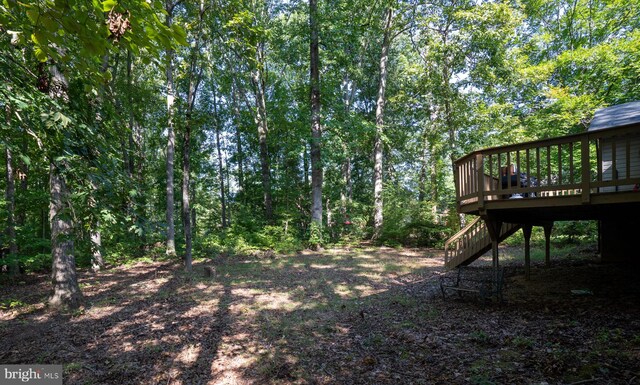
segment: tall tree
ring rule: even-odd
[[[182,149],[182,219],[185,242],[185,253],[184,258],[185,268],[188,272],[192,270],[192,224],[190,199],[191,179],[191,157],[192,145],[191,141],[194,122],[193,119],[193,114],[199,88],[202,78],[203,70],[200,64],[200,56],[203,22],[206,10],[204,0],[201,0],[197,12],[197,19],[194,30],[196,34],[191,50],[188,77],[188,83],[187,104]]]
[[[170,47],[166,49],[166,75],[167,97],[167,136],[166,159],[166,220],[167,232],[166,251],[167,255],[176,256],[175,239],[174,208],[174,169],[175,147],[174,111],[175,107],[175,89],[173,67],[174,49]],[[171,0],[166,0],[165,6],[166,16],[165,24],[168,28],[172,28],[173,20],[173,13],[175,8],[178,3]]]
[[[7,217],[6,235],[9,241],[9,252],[12,259],[17,256],[18,250],[16,239],[15,203],[15,183],[13,165],[13,156],[8,142],[5,149],[6,171],[6,189],[5,194]],[[12,260],[9,266],[11,275],[19,273],[18,264],[13,261]],[[6,107],[7,123],[10,127],[10,119],[11,111],[9,106]]]
[[[322,231],[323,210],[322,203],[323,173],[323,168],[321,154],[322,132],[320,117],[321,102],[320,97],[319,60],[319,49],[317,0],[309,0],[310,51],[310,73],[311,93],[310,97],[311,109],[311,163],[312,173],[311,177],[312,199],[311,220],[320,235]]]
[[[221,131],[221,126],[218,114],[215,85],[214,83],[213,88],[213,104],[214,112],[213,117],[215,129],[215,142],[217,154],[220,191],[221,213],[221,225],[224,230],[227,226],[227,209],[225,187],[225,177],[223,159],[222,155],[220,135]]]
[[[259,149],[263,195],[263,200],[266,222],[272,222],[273,218],[273,210],[271,186],[271,175],[269,161],[268,142],[268,127],[265,90],[266,86],[266,81],[264,75],[264,68],[266,60],[265,51],[265,42],[261,41],[257,44],[255,51],[255,65],[252,71],[251,80],[254,92],[256,114],[255,112],[255,121],[258,129]]]
[[[383,199],[382,195],[383,187],[383,167],[384,133],[384,124],[385,94],[387,83],[389,49],[391,44],[392,37],[393,15],[393,9],[390,7],[384,11],[384,22],[383,39],[380,57],[379,76],[379,82],[376,106],[376,131],[374,145],[374,172],[373,176],[374,192],[374,226],[373,239],[379,237],[383,224]]]

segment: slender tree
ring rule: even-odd
[[[387,8],[384,14],[384,32],[380,57],[379,74],[380,79],[378,88],[376,108],[376,131],[374,145],[374,172],[373,176],[374,192],[374,227],[373,238],[375,239],[379,237],[383,224],[383,199],[382,195],[383,187],[383,170],[384,124],[385,94],[387,82],[389,49],[391,44],[392,36],[393,8]]]
[[[166,75],[167,97],[167,136],[166,159],[166,221],[167,231],[166,251],[167,255],[176,256],[175,239],[174,208],[174,173],[175,141],[174,116],[175,90],[173,68],[174,51],[173,48],[166,48]],[[166,0],[166,26],[171,29],[173,22],[173,12],[176,5],[172,0]]]
[[[322,199],[323,177],[323,169],[321,155],[322,130],[320,122],[320,111],[321,107],[320,94],[319,61],[318,14],[317,5],[317,0],[309,0],[310,49],[310,72],[311,94],[310,100],[311,108],[311,167],[312,171],[311,176],[312,198],[311,218],[312,222],[320,233],[322,233],[322,222],[323,214]]]
[[[267,112],[266,108],[265,91],[264,66],[266,58],[265,55],[265,42],[259,42],[256,47],[255,67],[252,72],[251,82],[254,90],[255,106],[256,110],[255,119],[258,131],[260,164],[263,192],[263,200],[266,222],[273,222],[273,211],[271,187],[271,180],[267,139],[268,131]]]
[[[15,186],[13,164],[13,156],[9,145],[6,145],[5,151],[6,161],[6,189],[5,194],[7,217],[7,221],[6,234],[9,241],[9,252],[11,257],[14,258],[17,256],[18,250],[16,239],[15,216]],[[9,264],[10,274],[15,275],[19,273],[18,264],[13,261]],[[10,123],[10,109],[7,105],[7,123]]]

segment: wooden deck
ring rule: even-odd
[[[473,214],[496,219],[503,222],[523,224],[544,221],[583,219],[602,219],[625,215],[640,215],[640,125],[623,127],[482,150],[474,152],[456,161],[455,181],[457,208],[460,213]],[[513,165],[517,173],[513,184],[507,171],[506,180],[503,176],[507,165]]]

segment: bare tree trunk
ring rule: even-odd
[[[95,272],[99,271],[105,267],[104,259],[102,254],[101,233],[99,230],[96,230],[91,233],[90,237],[92,246],[92,268]],[[98,229],[101,222],[97,221],[94,228]]]
[[[241,139],[240,126],[240,114],[238,104],[238,88],[234,85],[232,93],[232,99],[234,115],[233,118],[235,127],[236,147],[236,155],[238,170],[238,182],[240,190],[244,190],[244,157]]]
[[[20,185],[20,192],[19,196],[23,199],[26,197],[28,185],[29,165],[23,160],[20,161],[19,173]],[[18,212],[16,217],[16,221],[18,226],[24,226],[26,219],[26,210],[23,209]],[[25,134],[23,138],[22,151],[23,154],[26,154],[28,150],[28,139]]]
[[[196,40],[192,53],[189,74],[189,89],[187,99],[187,108],[183,141],[183,147],[182,170],[183,175],[182,186],[182,216],[185,241],[185,253],[184,257],[185,269],[188,273],[192,271],[192,239],[193,235],[192,228],[192,221],[190,201],[190,190],[191,186],[190,177],[190,169],[192,118],[192,114],[194,107],[197,93],[201,78],[201,71],[198,70],[198,58],[200,41],[199,36]],[[199,22],[201,24],[204,14],[204,2],[200,1]]]
[[[50,163],[50,194],[49,217],[51,228],[51,244],[53,261],[52,266],[52,280],[54,292],[49,301],[50,305],[58,308],[64,306],[76,309],[80,304],[82,297],[77,281],[76,268],[74,254],[74,242],[72,238],[72,221],[69,213],[64,211],[67,203],[69,194],[64,179],[55,163]]]
[[[267,139],[268,128],[266,112],[266,105],[264,91],[264,81],[261,66],[264,65],[264,54],[261,47],[257,48],[257,68],[253,70],[252,77],[252,82],[254,87],[257,111],[256,116],[256,121],[258,129],[260,155],[261,171],[263,190],[263,199],[265,211],[265,217],[268,222],[272,222],[273,218],[273,214],[271,190],[270,172]]]
[[[174,117],[174,109],[175,93],[173,73],[173,60],[174,52],[171,48],[166,51],[167,61],[166,73],[167,81],[167,106],[168,116],[167,129],[166,172],[166,193],[167,205],[166,210],[167,232],[167,255],[176,256],[175,241],[174,208],[174,168],[175,146]],[[174,5],[169,0],[167,3],[167,14],[166,23],[167,27],[171,28],[172,20],[172,14]]]
[[[6,234],[9,241],[9,251],[10,257],[15,258],[18,251],[16,240],[15,217],[15,188],[12,153],[8,145],[5,150],[6,160],[6,189],[5,193],[7,216],[7,223]],[[16,261],[12,260],[9,264],[9,273],[12,275],[19,275],[19,267]],[[6,114],[10,114],[8,110]]]
[[[92,224],[90,236],[92,253],[92,268],[94,272],[100,271],[100,270],[105,268],[105,264],[104,259],[102,253],[101,234],[100,229],[100,221],[96,219],[96,222]],[[91,185],[92,189],[90,198],[89,203],[92,208],[96,207],[95,195],[98,188],[97,184],[92,180]]]
[[[216,93],[214,86],[213,99],[214,116],[216,147],[218,162],[218,166],[220,189],[221,211],[221,225],[224,230],[227,226],[226,198],[225,187],[225,177],[223,161],[221,148],[220,137],[220,125],[218,117],[217,104]]]
[[[309,185],[309,155],[307,150],[307,146],[305,145],[303,149],[303,170],[304,168],[303,176],[304,180],[303,180],[305,188]]]
[[[190,158],[191,136],[191,125],[189,121],[185,125],[185,130],[183,140],[183,144],[182,171],[183,175],[182,186],[182,211],[183,227],[185,239],[185,253],[184,257],[185,271],[192,271],[192,243],[191,218],[189,192],[190,180]]]
[[[382,49],[380,60],[380,79],[376,110],[376,132],[374,146],[374,227],[373,239],[376,239],[380,234],[383,224],[383,199],[382,195],[383,185],[383,146],[384,124],[384,112],[385,102],[386,80],[388,71],[387,66],[390,45],[391,43],[391,30],[393,18],[393,12],[390,7],[385,13],[385,25]]]
[[[312,135],[311,144],[311,163],[312,173],[311,177],[312,197],[311,219],[321,231],[322,227],[323,212],[322,201],[323,173],[321,154],[321,150],[322,130],[320,122],[320,111],[321,107],[320,94],[319,71],[319,44],[317,18],[317,0],[309,0],[309,19],[311,39],[310,46],[310,60],[311,104],[311,131]]]
[[[196,201],[196,190],[195,181],[192,181],[191,186],[190,192],[191,194],[191,222],[192,232],[193,234],[197,234],[197,211],[195,207]]]
[[[421,164],[419,178],[419,192],[418,201],[421,202],[425,201],[427,193],[427,173],[429,166],[429,158],[433,159],[433,155],[429,156],[430,155],[429,151],[428,128],[425,128],[422,137],[422,149]]]
[[[341,210],[344,222],[350,221],[348,213],[348,209],[351,204],[351,192],[352,188],[351,175],[351,161],[349,156],[347,146],[343,143],[343,150],[345,158],[343,162],[342,168],[342,172],[344,181],[344,187],[341,191]]]
[[[220,126],[216,121],[216,145],[218,160],[219,178],[220,188],[221,210],[221,215],[222,219],[221,224],[224,230],[227,226],[226,198],[225,189],[225,183],[224,176],[225,178],[223,163],[221,148],[220,139]]]

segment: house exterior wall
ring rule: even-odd
[[[609,181],[619,179],[640,178],[640,135],[632,138],[629,142],[629,146],[627,149],[627,138],[616,141],[608,139],[604,139],[600,141],[600,147],[602,167],[602,181]],[[599,192],[610,192],[633,191],[636,186],[632,184],[613,187],[606,187],[600,188]],[[613,161],[614,147],[615,149],[615,170],[618,172],[614,172]],[[627,156],[629,156],[629,168],[627,171]],[[629,149],[629,154],[626,153]]]

